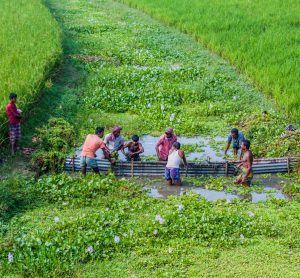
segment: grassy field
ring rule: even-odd
[[[291,0],[285,2],[268,0],[260,1],[243,1],[233,0],[227,1],[215,0],[211,1],[185,0],[121,0],[144,11],[155,17],[192,35],[198,40],[209,48],[231,62],[261,90],[273,96],[279,106],[285,114],[290,116],[299,123],[300,115],[299,109],[300,103],[300,75],[299,71],[300,53],[300,40],[299,18],[300,6],[299,1]]]
[[[28,160],[18,156],[0,166],[0,277],[221,277],[297,277],[299,271],[300,238],[299,224],[299,197],[289,201],[270,198],[267,202],[254,204],[238,200],[231,202],[222,201],[210,202],[194,194],[172,197],[165,200],[148,197],[139,181],[118,179],[110,175],[101,177],[89,175],[84,179],[79,175],[51,174],[35,179]],[[268,145],[278,140],[287,122],[273,107],[273,103],[240,78],[237,72],[227,63],[203,48],[189,36],[162,25],[148,16],[125,5],[110,0],[98,1],[74,0],[70,1],[46,0],[47,4],[63,30],[64,59],[56,74],[43,92],[38,106],[33,109],[24,125],[24,135],[23,145],[29,145],[35,128],[44,126],[53,117],[63,118],[71,124],[63,129],[66,139],[77,140],[78,147],[86,135],[94,131],[95,126],[103,126],[107,129],[116,124],[122,125],[125,137],[134,134],[160,134],[166,126],[172,125],[177,133],[192,135],[226,135],[231,126],[237,124],[252,136],[254,151],[274,155],[275,150],[285,154],[289,149],[288,141],[283,145]],[[201,186],[222,191],[228,184],[228,179],[210,179],[205,185],[197,181]],[[52,145],[60,144],[57,127],[46,126],[44,134]],[[290,186],[285,190],[299,196],[300,191],[299,177],[291,177]],[[250,191],[230,185],[230,191],[242,195]],[[264,190],[258,186],[250,190]]]
[[[291,150],[285,145],[284,151],[276,151],[279,147],[273,148],[288,122],[276,111],[274,103],[266,98],[239,77],[234,68],[220,58],[203,48],[192,38],[172,28],[168,28],[140,12],[130,9],[124,5],[117,5],[107,8],[107,2],[92,2],[88,4],[78,1],[57,4],[57,1],[49,1],[49,6],[60,24],[65,35],[64,46],[65,57],[63,66],[50,86],[46,90],[37,111],[38,116],[30,117],[24,128],[26,134],[26,138],[30,139],[34,127],[43,125],[52,116],[63,117],[76,127],[79,145],[87,133],[92,132],[96,126],[103,126],[107,129],[116,124],[123,126],[123,134],[127,137],[135,133],[159,135],[168,126],[173,126],[177,134],[190,135],[225,136],[232,126],[242,124],[249,119],[253,120],[248,133],[252,141],[263,138],[263,141],[252,145],[256,156],[282,156]],[[262,111],[267,111],[269,115],[262,119]],[[101,13],[101,8],[111,15]],[[297,150],[292,147],[292,154]],[[267,133],[262,138],[261,133]]]
[[[5,220],[0,223],[0,261],[0,273],[2,277],[6,274],[16,277],[26,276],[35,277],[105,277],[269,277],[298,277],[300,248],[299,215],[300,209],[299,198],[290,201],[271,199],[265,203],[253,204],[237,200],[233,202],[220,201],[210,202],[199,198],[197,194],[190,194],[177,197],[171,197],[165,200],[148,197],[142,191],[142,186],[125,179],[117,179],[112,176],[100,177],[91,175],[86,178],[64,175],[52,175],[43,177],[40,181],[16,179],[4,182],[1,188],[1,215]]]
[[[49,74],[61,53],[62,49],[61,44],[60,30],[57,23],[43,4],[41,0],[31,0],[33,1],[20,0],[12,1],[4,0],[0,2],[0,53],[0,107],[1,111],[0,116],[0,120],[1,124],[0,129],[0,145],[3,139],[7,138],[6,131],[6,120],[5,107],[8,102],[8,94],[13,91],[17,93],[19,97],[19,106],[25,113],[38,98],[40,91],[44,86],[45,80]]]

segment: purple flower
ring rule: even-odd
[[[156,215],[156,219],[161,225],[164,224],[165,221],[160,215]]]
[[[119,236],[115,236],[114,239],[115,243],[119,243],[120,241],[120,237]]]
[[[92,246],[88,246],[86,250],[87,253],[92,254],[94,250]]]
[[[8,262],[11,263],[13,262],[14,258],[13,254],[11,253],[9,253],[8,256]]]

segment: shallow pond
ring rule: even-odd
[[[270,197],[274,197],[278,199],[288,199],[288,197],[279,190],[283,185],[283,179],[276,176],[277,175],[273,175],[266,178],[257,176],[254,181],[258,183],[264,187],[264,191],[273,191],[271,192],[251,192],[243,195],[239,195],[235,193],[229,193],[229,192],[206,189],[201,187],[197,187],[190,183],[184,182],[182,186],[167,186],[163,179],[159,180],[147,181],[144,187],[148,193],[149,196],[153,197],[162,198],[166,198],[169,196],[178,196],[186,194],[190,191],[194,192],[200,195],[210,201],[213,201],[221,199],[226,199],[227,201],[231,201],[237,198],[250,201],[254,203],[260,201],[266,201]]]

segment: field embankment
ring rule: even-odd
[[[58,25],[47,8],[43,4],[41,0],[33,0],[29,1],[23,0],[16,0],[14,1],[4,0],[0,2],[0,95],[0,106],[1,110],[0,115],[0,144],[5,140],[6,134],[6,120],[5,107],[8,101],[8,94],[13,91],[17,93],[19,97],[19,106],[24,112],[35,102],[41,89],[44,85],[45,80],[56,62],[62,51],[61,44],[61,33]]]
[[[300,118],[299,106],[300,102],[300,74],[299,70],[300,52],[300,28],[299,16],[300,6],[299,1],[291,0],[285,2],[268,0],[260,1],[240,1],[236,0],[224,1],[216,0],[212,1],[184,0],[120,0],[124,2],[140,9],[165,22],[176,27],[185,32],[191,34],[215,52],[229,60],[254,83],[261,90],[272,95],[281,109],[296,121]]]

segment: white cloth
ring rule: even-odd
[[[169,168],[180,168],[180,164],[182,159],[179,155],[178,152],[178,150],[174,150],[170,155],[169,153],[168,160],[166,167]]]

